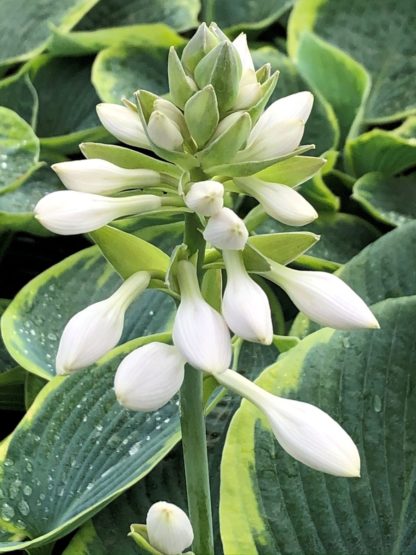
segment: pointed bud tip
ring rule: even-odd
[[[369,322],[368,327],[368,328],[373,329],[380,329],[381,327],[377,319],[376,319],[373,314],[373,319]]]

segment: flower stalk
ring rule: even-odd
[[[197,555],[214,555],[214,548],[211,501],[204,408],[203,389],[203,373],[188,365],[185,369],[185,375],[180,394],[180,414],[182,438],[182,445],[184,461],[189,515],[194,533],[193,552]],[[190,250],[198,253],[198,263],[197,267],[202,265],[205,249],[205,242],[198,228],[198,220],[193,213],[185,216],[185,226],[184,241]],[[198,274],[202,273],[200,268]]]

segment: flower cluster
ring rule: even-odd
[[[305,124],[311,112],[314,97],[308,92],[300,92],[278,100],[266,108],[279,76],[267,64],[256,71],[243,33],[231,42],[215,24],[202,24],[183,50],[181,58],[171,49],[168,62],[169,94],[166,98],[141,90],[135,93],[136,104],[125,99],[124,105],[100,104],[96,109],[103,126],[122,143],[154,152],[160,160],[140,154],[135,165],[132,158],[120,156],[118,165],[114,151],[109,160],[94,158],[58,163],[53,166],[67,189],[47,195],[36,206],[35,215],[46,228],[64,235],[89,232],[120,218],[134,216],[172,206],[185,214],[194,213],[198,222],[197,231],[210,246],[215,248],[227,278],[220,312],[213,308],[201,293],[199,272],[204,260],[196,261],[195,253],[184,255],[172,264],[180,300],[173,327],[173,345],[153,342],[131,352],[120,364],[115,377],[115,392],[120,403],[132,410],[143,411],[157,410],[171,399],[181,387],[186,362],[196,370],[211,373],[222,384],[250,400],[266,413],[275,436],[285,450],[298,460],[316,469],[336,475],[358,476],[360,466],[359,454],[351,438],[326,414],[312,405],[273,396],[230,369],[232,354],[231,333],[248,341],[269,345],[273,340],[273,326],[268,297],[246,268],[245,257],[249,233],[244,222],[232,208],[231,195],[247,195],[256,199],[266,214],[288,225],[305,225],[317,217],[316,210],[294,189],[319,170],[324,161],[298,155],[310,147],[300,147]],[[64,329],[57,356],[57,373],[70,373],[92,363],[116,345],[121,336],[125,310],[149,284],[152,272],[141,271],[128,278],[110,298],[90,306],[73,317]],[[282,287],[301,311],[321,324],[341,329],[379,326],[366,304],[340,278],[326,273],[294,270],[263,256],[266,266],[256,273]],[[292,169],[280,170],[289,157],[294,161]],[[311,172],[310,160],[318,161]],[[272,177],[286,175],[286,180]]]

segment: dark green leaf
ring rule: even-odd
[[[258,381],[259,385],[276,394],[316,404],[339,422],[357,443],[362,462],[361,479],[336,478],[314,471],[297,462],[283,451],[277,443],[264,417],[253,405],[245,401],[232,420],[227,437],[222,463],[221,507],[221,535],[226,555],[306,554],[310,555],[349,554],[371,555],[385,553],[414,554],[415,522],[413,517],[415,505],[416,393],[414,377],[416,331],[413,324],[416,312],[416,297],[385,300],[374,308],[381,325],[381,330],[335,331],[325,328],[308,337],[262,374]]]
[[[43,50],[51,33],[51,23],[65,31],[71,29],[98,0],[40,0],[32,0],[28,2],[24,0],[2,0],[0,7],[0,65],[9,64],[28,59]],[[10,35],[10,29],[14,29],[17,35]]]
[[[92,60],[88,58],[50,58],[43,56],[37,60],[36,65],[32,71],[32,81],[39,98],[39,111],[37,125],[37,131],[43,146],[65,152],[78,152],[78,143],[88,140],[99,140],[108,137],[108,133],[100,126],[95,107],[99,99],[90,81]]]
[[[362,176],[354,185],[352,197],[360,203],[367,212],[375,218],[390,225],[399,226],[416,219],[416,173],[400,177],[388,177],[381,173],[374,172]]]
[[[79,252],[47,270],[26,285],[16,296],[9,306],[2,319],[2,331],[4,340],[9,352],[22,367],[46,379],[50,379],[55,373],[55,358],[61,333],[68,320],[76,313],[92,303],[107,297],[116,289],[121,282],[120,278],[104,258],[96,246]],[[148,290],[128,308],[121,343],[143,335],[147,335],[168,329],[175,307],[173,300],[167,294],[154,290]]]
[[[121,47],[108,48],[99,53],[94,63],[92,76],[92,80],[98,94],[103,101],[116,103],[120,103],[122,98],[134,99],[134,92],[139,89],[149,90],[156,94],[161,95],[168,91],[167,65],[168,53],[168,47],[147,46],[139,47]]]
[[[36,169],[39,155],[39,141],[32,129],[23,119],[10,109],[0,106],[0,191],[15,187],[27,177]]]
[[[78,25],[78,29],[88,30],[105,27],[122,26],[140,23],[165,23],[175,29],[181,31],[187,30],[197,25],[197,17],[200,7],[199,0],[171,0],[167,2],[163,0],[153,0],[151,3],[146,0],[126,0],[121,3],[117,0],[101,0]]]
[[[414,246],[416,239],[416,222],[410,222],[387,234],[368,246],[337,271],[337,275],[347,283],[370,305],[385,299],[416,294],[416,282],[414,278],[416,274],[416,253]],[[301,313],[296,318],[290,334],[302,337],[319,328],[318,324],[313,323]]]
[[[270,25],[288,11],[293,4],[293,0],[267,0],[263,1],[257,0],[243,0],[239,2],[215,0],[203,0],[203,19],[208,22],[215,21],[221,28],[227,28],[229,32],[236,34],[238,30],[253,29],[261,29]]]
[[[168,453],[179,439],[179,419],[177,403],[175,398],[158,411],[151,413],[134,413],[123,408],[117,402],[112,388],[115,370],[123,357],[144,342],[140,339],[114,350],[97,366],[66,378],[56,377],[41,391],[21,423],[14,432],[0,447],[0,459],[2,463],[0,514],[6,529],[15,531],[18,542],[0,541],[0,553],[45,544],[70,532],[143,477]],[[165,342],[168,336],[164,335],[153,338]]]
[[[414,138],[404,138],[400,136],[398,132],[390,132],[379,129],[373,129],[373,130],[363,134],[351,141],[347,142],[345,152],[346,162],[349,172],[358,177],[366,173],[371,172],[379,171],[389,176],[394,175],[410,168],[416,165],[416,144]]]
[[[18,188],[0,195],[0,229],[16,231],[22,230],[28,232],[39,235],[47,235],[51,234],[34,218],[33,210],[38,201],[46,194],[63,188],[55,173],[49,168],[44,166],[40,168],[26,179]]]
[[[348,214],[339,213],[337,214],[321,214],[317,220],[300,228],[295,228],[280,223],[275,220],[268,218],[256,228],[256,233],[270,233],[294,230],[311,232],[320,236],[320,240],[308,250],[308,254],[298,257],[297,264],[313,269],[336,269],[340,264],[344,264],[364,248],[369,243],[378,238],[380,234],[372,225],[359,217]]]
[[[54,29],[54,34],[49,47],[49,51],[55,55],[66,56],[74,56],[94,53],[106,48],[114,46],[135,46],[148,45],[163,46],[167,47],[181,45],[184,41],[177,33],[164,24],[156,23],[145,25],[129,25],[121,27],[116,27],[91,31],[79,31],[67,33]]]
[[[363,65],[372,76],[372,87],[365,111],[367,121],[387,121],[396,120],[415,112],[416,107],[413,91],[413,76],[416,70],[416,58],[414,54],[413,38],[416,19],[413,0],[405,0],[399,3],[389,0],[377,0],[370,2],[359,0],[300,0],[296,4],[291,16],[289,27],[289,50],[294,57],[303,32],[312,30],[326,40],[340,48]],[[329,80],[331,75],[328,71]]]

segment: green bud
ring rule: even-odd
[[[192,79],[186,75],[181,62],[173,46],[171,47],[169,52],[168,65],[168,75],[170,94],[173,101],[179,108],[183,109],[185,104],[197,89],[196,85]]]
[[[234,46],[228,41],[224,41],[217,46],[202,59],[197,66],[194,73],[195,79],[199,87],[202,88],[209,84],[213,86],[216,93],[219,109],[222,114],[232,107],[237,97],[239,91],[239,87],[242,71],[242,67],[240,57]]]
[[[217,127],[219,120],[219,113],[215,91],[212,85],[207,85],[206,87],[192,96],[186,104],[184,110],[185,120],[191,135],[199,147],[203,146],[211,137]]]
[[[220,123],[224,123],[229,119],[232,125],[225,125],[225,130],[210,143],[204,150],[200,152],[198,156],[201,161],[201,164],[204,170],[214,166],[220,165],[230,161],[239,150],[245,143],[251,130],[251,118],[247,112],[233,113]]]
[[[200,61],[207,54],[218,44],[219,40],[208,28],[205,23],[202,23],[184,48],[181,59],[183,65],[188,72],[192,74]]]
[[[265,82],[270,78],[271,74],[271,65],[270,63],[266,63],[256,71],[256,75],[257,81],[261,84]]]
[[[136,97],[136,103],[139,98],[140,100],[140,105],[142,113],[147,124],[149,120],[150,116],[154,109],[154,103],[159,97],[155,94],[144,90],[140,90],[135,93]]]

